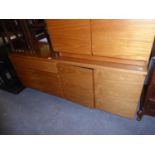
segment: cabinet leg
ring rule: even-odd
[[[140,121],[142,119],[143,115],[143,111],[141,110],[140,109],[137,113],[137,121]]]

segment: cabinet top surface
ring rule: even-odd
[[[140,74],[142,74],[146,75],[147,73],[147,66],[143,66],[131,65],[123,64],[112,62],[100,61],[90,60],[86,60],[78,58],[61,57],[55,59],[51,57],[43,57],[36,55],[28,54],[24,54],[12,53],[8,56],[11,58],[16,57],[23,59],[31,59],[35,61],[36,60],[52,62],[59,63],[64,63],[82,67],[95,69],[104,68],[102,67],[107,68],[109,67],[115,70],[116,69],[124,70],[133,72]]]

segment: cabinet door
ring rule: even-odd
[[[41,90],[41,86],[39,82],[38,83],[39,78],[40,77],[36,76],[36,71],[32,69],[27,68],[23,68],[22,66],[22,68],[15,66],[14,67],[18,76],[20,80],[24,86],[36,89]]]
[[[41,90],[44,92],[51,93],[49,94],[55,95],[61,97],[63,97],[62,87],[61,86],[60,78],[58,74],[51,73],[49,72],[37,71],[36,74],[37,77],[39,77],[38,81],[41,86]]]
[[[132,60],[141,60],[146,61],[148,60],[150,55],[153,42],[155,33],[155,20],[99,20],[95,19],[91,21],[92,27],[92,47],[93,55],[102,56],[112,57],[117,58],[122,58]]]
[[[84,19],[83,20],[75,19],[70,20],[66,19],[62,20],[60,19],[56,19],[58,20],[47,20],[47,26],[48,32],[50,36],[54,50],[57,51],[64,53],[71,53],[80,54],[91,55],[91,43],[90,24],[90,20]]]
[[[143,74],[127,70],[123,70],[110,68],[103,68],[105,69],[101,69],[95,70],[95,101],[96,107],[105,111],[120,115],[125,117],[132,118],[134,117],[141,93],[145,77]]]
[[[83,68],[66,64],[58,64],[58,69],[61,79],[63,91],[64,97],[69,100],[76,102],[89,107],[93,107],[94,105],[94,101],[93,84],[93,70],[91,69]]]
[[[15,67],[16,71],[22,83],[27,87],[28,87],[40,90],[44,92],[45,92],[61,97],[63,97],[61,85],[59,76],[57,74],[53,73],[47,72],[36,70],[31,69],[27,68],[23,68]]]

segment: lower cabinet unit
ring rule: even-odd
[[[142,89],[146,74],[146,71],[139,67],[131,66],[129,65],[125,66],[121,64],[111,63],[104,63],[106,62],[98,63],[90,61],[84,61],[80,60],[74,61],[63,59],[55,60],[41,59],[36,57],[18,56],[14,54],[9,56],[12,63],[21,81],[25,86],[43,91],[69,100],[91,108],[95,108],[125,117],[129,118],[133,118],[138,106],[139,101]]]
[[[123,70],[115,68],[101,68],[103,69],[98,69],[94,71],[95,87],[95,102],[96,108],[122,116],[130,118],[133,118],[137,108],[143,85],[145,77],[145,75],[141,74],[141,73],[129,70]]]
[[[65,98],[72,101],[76,102],[89,107],[94,107],[94,101],[93,76],[93,69],[91,69],[75,66],[61,63],[59,64],[58,65],[58,71],[61,78],[62,85],[64,97]]]

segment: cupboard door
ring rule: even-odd
[[[155,33],[155,20],[99,20],[95,19],[91,21],[92,27],[92,47],[93,55],[102,56],[112,57],[117,58],[121,58],[133,60],[141,60],[146,61],[148,60],[150,55],[153,42]]]
[[[44,92],[45,92],[61,97],[63,97],[62,89],[61,86],[60,79],[58,75],[54,73],[46,72],[42,71],[34,70],[27,68],[21,68],[15,67],[16,71],[22,83],[27,87],[28,87],[40,90]]]
[[[70,19],[72,20],[64,19],[65,20],[60,19],[52,20],[54,19],[50,20],[47,20],[47,26],[48,32],[50,36],[54,50],[57,51],[64,53],[71,53],[80,54],[91,55],[91,43],[90,24],[90,20],[84,19]]]
[[[41,90],[41,86],[39,82],[39,76],[36,75],[36,71],[28,68],[23,68],[22,66],[22,68],[15,66],[15,69],[18,76],[20,80],[24,86],[36,89]]]
[[[123,70],[110,68],[103,68],[105,69],[101,69],[95,70],[94,76],[95,74],[95,100],[96,108],[122,116],[130,118],[133,118],[138,104],[142,89],[145,77],[143,74],[127,70]]]
[[[81,104],[89,107],[93,107],[94,105],[94,101],[93,84],[93,70],[91,69],[83,68],[76,66],[74,66],[66,64],[58,64],[58,69],[61,79],[64,96],[67,99]]]
[[[52,73],[48,72],[37,71],[37,75],[39,78],[39,80],[38,80],[41,86],[41,90],[44,92],[46,92],[56,96],[63,97],[63,94],[61,84],[59,75],[57,74]]]

